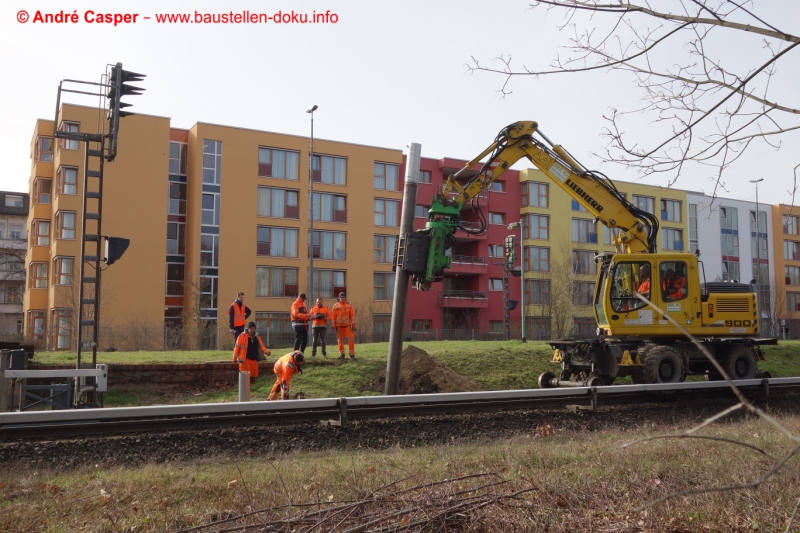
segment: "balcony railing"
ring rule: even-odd
[[[487,262],[485,257],[475,256],[458,255],[454,255],[451,262],[465,265],[480,266],[486,266]]]
[[[480,230],[482,226],[480,222],[474,221],[465,221],[463,220],[459,222],[460,226],[466,229],[473,230]]]
[[[473,301],[484,301],[488,299],[487,295],[485,291],[461,290],[444,290],[439,292],[439,297],[440,303],[446,299],[470,300]]]

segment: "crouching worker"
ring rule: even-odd
[[[272,389],[268,399],[271,401],[277,399],[279,389],[282,394],[282,400],[287,400],[290,398],[289,394],[290,384],[292,377],[295,373],[302,372],[300,367],[306,362],[301,351],[296,350],[281,357],[275,364],[273,370],[276,375],[276,381]]]
[[[238,336],[233,354],[233,362],[238,362],[240,372],[250,372],[250,382],[252,385],[259,374],[259,369],[258,364],[260,352],[266,355],[270,355],[270,351],[264,345],[260,337],[256,332],[256,326],[254,322],[250,322],[246,330]]]

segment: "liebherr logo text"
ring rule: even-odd
[[[585,200],[598,212],[602,212],[604,208],[599,204],[587,193],[570,179],[567,179],[565,183],[567,185],[576,192],[579,196]]]

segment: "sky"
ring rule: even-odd
[[[98,81],[107,64],[121,62],[124,69],[146,74],[144,95],[127,99],[133,112],[169,117],[173,127],[188,128],[199,121],[308,137],[311,125],[306,110],[315,104],[314,137],[398,149],[413,142],[422,144],[422,157],[472,159],[488,146],[502,127],[520,120],[536,120],[547,137],[563,145],[587,167],[600,170],[613,179],[667,186],[664,176],[641,178],[633,171],[600,162],[595,155],[607,144],[601,133],[608,109],[635,103],[640,96],[628,76],[604,74],[516,79],[510,84],[511,94],[503,96],[499,91],[505,81],[501,76],[467,71],[472,56],[491,66],[495,57],[511,54],[514,65],[547,65],[567,39],[557,28],[563,16],[541,9],[531,10],[525,0],[408,0],[401,2],[316,0],[240,1],[167,0],[155,1],[4,0],[0,8],[0,123],[0,155],[7,164],[0,175],[0,190],[27,191],[30,174],[30,142],[36,118],[53,119],[58,85],[62,79]],[[800,164],[800,133],[786,134],[781,150],[759,144],[728,171],[720,196],[755,201],[754,177],[766,178],[759,185],[759,201],[769,203],[787,202],[795,165]],[[330,13],[327,24],[157,24],[157,14],[244,13]],[[767,19],[795,26],[780,29],[800,35],[800,1],[771,0],[757,3]],[[796,89],[800,80],[800,51],[782,63],[788,105],[798,108]],[[714,183],[701,171],[683,176],[674,187],[710,193]],[[88,11],[96,13],[138,14],[137,23],[99,24],[84,21]],[[42,24],[33,22],[36,12],[77,14],[79,22]],[[752,47],[729,43],[737,58],[746,59]],[[643,144],[655,141],[645,121],[638,128]],[[68,102],[96,106],[96,99],[69,96]]]

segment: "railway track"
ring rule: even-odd
[[[196,430],[248,426],[295,424],[305,422],[320,422],[345,427],[352,421],[377,418],[443,416],[475,412],[494,412],[527,409],[531,410],[558,407],[580,410],[594,410],[600,406],[649,402],[694,401],[733,395],[726,381],[692,383],[587,387],[393,396],[378,396],[295,400],[276,402],[225,403],[7,413],[0,414],[0,441],[34,439],[58,440],[90,435],[102,436],[192,429]],[[787,392],[800,392],[800,378],[771,378],[736,381],[737,387],[750,398],[765,399]]]

